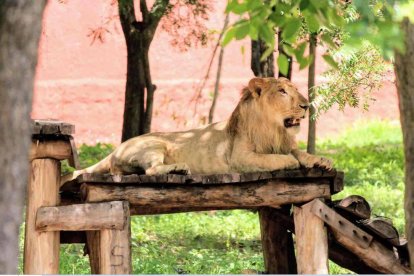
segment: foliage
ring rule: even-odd
[[[403,49],[403,34],[397,23],[397,14],[393,11],[404,1],[358,0],[351,1],[341,0],[271,0],[267,1],[245,0],[231,0],[228,4],[226,11],[240,16],[239,20],[229,29],[222,43],[227,44],[233,39],[241,39],[249,35],[253,40],[261,39],[266,42],[269,47],[268,55],[274,49],[275,41],[275,29],[279,28],[283,30],[282,36],[283,40],[291,44],[292,48],[287,47],[287,52],[292,52],[301,65],[309,64],[310,57],[303,57],[307,42],[297,40],[302,24],[312,33],[318,33],[325,31],[335,33],[336,29],[343,30],[350,35],[344,41],[345,45],[358,47],[364,41],[368,41],[377,46],[385,57],[391,57],[394,49]],[[336,49],[337,45],[331,35],[322,32],[320,39],[326,47]],[[333,65],[333,58],[328,52],[324,58]],[[356,14],[348,20],[346,15],[352,13]]]
[[[239,274],[245,269],[263,271],[264,267],[261,250],[259,222],[256,212],[236,210],[225,211],[189,213],[154,216],[137,216],[132,218],[133,268],[134,273],[157,274],[175,274],[179,273],[198,274]],[[371,205],[375,215],[391,217],[400,234],[404,232],[403,194],[403,156],[401,143],[402,137],[399,125],[392,122],[360,122],[337,137],[320,142],[320,154],[333,158],[337,169],[345,171],[345,190],[333,198],[338,199],[354,193],[365,197]],[[90,274],[88,257],[83,255],[83,247],[79,245],[63,245],[61,249],[60,274]],[[83,166],[90,165],[108,154],[114,148],[111,146],[99,144],[93,147],[84,145],[80,147],[80,158]],[[330,270],[332,274],[346,274],[350,272],[330,262]],[[21,238],[21,254],[23,244]],[[22,259],[20,257],[20,272]]]
[[[338,104],[339,109],[343,110],[347,104],[352,107],[357,107],[362,106],[366,111],[373,100],[372,93],[379,90],[382,84],[383,79],[390,66],[385,63],[378,49],[368,43],[364,43],[359,50],[349,53],[343,49],[334,52],[333,56],[335,60],[339,61],[337,65],[338,69],[330,69],[323,73],[324,81],[313,89],[314,99],[313,104],[317,111],[316,116],[323,112],[328,111],[334,104]]]

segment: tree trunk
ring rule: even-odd
[[[396,53],[395,62],[396,80],[399,99],[400,118],[403,135],[404,150],[405,156],[405,203],[406,225],[406,231],[408,242],[408,246],[410,254],[411,266],[414,264],[414,77],[414,26],[407,18],[402,22],[402,27],[406,33],[405,47],[406,51],[404,54]]]
[[[273,77],[275,76],[274,69],[274,57],[273,53],[268,56],[264,61],[260,61],[260,59],[262,55],[266,50],[266,45],[264,41],[260,40],[254,41],[256,40],[252,40],[251,43],[251,68],[253,72],[256,77]]]
[[[278,34],[278,50],[279,54],[283,54],[288,57],[288,70],[287,75],[284,75],[280,70],[278,73],[278,77],[284,77],[290,80],[291,80],[292,76],[292,57],[290,56],[284,51],[283,46],[283,41],[281,36],[282,32],[283,31],[279,31]]]
[[[139,135],[149,132],[151,127],[154,91],[156,87],[152,83],[150,71],[149,56],[149,48],[160,20],[166,11],[170,0],[156,0],[150,12],[148,9],[145,0],[140,0],[140,11],[142,15],[142,21],[137,21],[135,15],[134,0],[118,0],[119,14],[122,27],[127,47],[127,77],[126,86],[122,136],[122,142]]]
[[[311,104],[309,110],[309,126],[308,133],[307,152],[311,154],[315,154],[316,146],[316,121],[312,118],[315,113],[315,108],[312,103],[314,99],[313,90],[315,83],[315,71],[316,49],[317,39],[315,34],[310,34],[309,53],[310,56],[313,56],[313,60],[309,66],[308,73],[308,93],[309,101]]]
[[[0,256],[0,273],[5,274],[18,274],[19,228],[22,218],[22,211],[25,187],[28,179],[28,159],[30,140],[30,122],[29,117],[31,109],[34,77],[38,45],[41,27],[41,20],[45,1],[8,0],[0,1],[0,101],[1,105],[0,112],[0,202],[0,247],[3,252]]]

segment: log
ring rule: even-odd
[[[377,217],[379,218],[376,218],[365,220],[361,222],[361,227],[365,228],[365,229],[381,239],[387,243],[393,246],[400,246],[400,243],[399,234],[397,230],[393,225],[391,220],[383,218]]]
[[[38,209],[36,220],[36,231],[79,231],[90,230],[113,229],[120,230],[124,228],[125,218],[123,217],[124,213],[123,201],[112,201],[114,202],[95,203],[77,204],[55,207],[42,207]]]
[[[100,244],[99,269],[101,274],[132,274],[131,257],[131,236],[130,221],[129,204],[125,201],[124,208],[124,223],[125,227],[121,230],[105,229],[100,231]]]
[[[59,274],[59,255],[60,237],[59,232],[40,232],[36,231],[35,226],[36,213],[39,207],[44,206],[56,206],[59,202],[58,190],[60,181],[60,162],[53,159],[36,159],[31,162],[31,172],[30,179],[27,190],[27,198],[26,221],[25,234],[24,257],[24,274]]]
[[[61,121],[53,120],[35,120],[33,121],[32,122],[32,134],[34,135],[49,136],[64,135],[65,136],[73,134],[75,132],[75,128],[74,125]]]
[[[47,140],[43,141],[39,140],[33,140],[30,151],[29,158],[31,160],[45,158],[51,158],[59,160],[63,160],[68,159],[72,157],[72,149],[70,143],[71,142],[59,140],[51,140],[53,141]]]
[[[337,202],[335,202],[335,208],[338,208],[343,210],[349,213],[358,219],[369,219],[371,216],[371,208],[368,202],[362,197],[358,195],[351,195]]]
[[[293,210],[294,218],[296,241],[298,274],[329,274],[328,263],[328,242],[327,231],[323,221],[318,217],[313,214],[311,210],[313,204],[309,203],[299,207],[295,206]]]
[[[69,165],[77,170],[81,169],[79,157],[77,151],[76,145],[74,140],[72,136],[69,136],[69,141],[71,148],[71,156],[68,161],[69,161]]]
[[[297,274],[292,233],[288,231],[281,215],[289,216],[290,209],[290,205],[280,210],[268,207],[263,207],[259,209],[259,215],[261,230],[261,236],[265,267],[265,272],[268,274]]]
[[[81,188],[82,195],[85,201],[92,202],[97,202],[119,200],[125,200],[136,206],[144,206],[147,208],[158,208],[162,205],[164,208],[207,207],[232,207],[236,208],[246,206],[269,206],[276,207],[287,204],[307,202],[317,197],[321,197],[326,198],[330,197],[330,187],[328,181],[319,184],[299,182],[291,183],[283,181],[278,182],[260,183],[253,183],[242,185],[183,185],[159,187],[149,186],[114,186],[94,184],[83,184]]]
[[[383,245],[377,241],[373,240],[368,248],[364,248],[359,246],[355,241],[347,237],[334,228],[331,228],[331,231],[336,240],[343,246],[361,259],[370,267],[382,273],[389,274],[410,274],[411,270],[407,267],[401,265],[400,260],[396,256],[392,250],[388,249]]]

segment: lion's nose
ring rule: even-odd
[[[306,111],[309,107],[309,105],[307,104],[300,104],[299,106],[305,110]]]

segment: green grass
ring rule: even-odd
[[[175,274],[179,273],[194,274],[237,274],[246,269],[264,271],[260,240],[260,231],[257,214],[249,211],[227,211],[188,213],[154,216],[138,216],[132,218],[132,246],[133,272],[137,274]],[[345,190],[334,197],[338,199],[353,194],[358,194],[366,198],[372,206],[374,215],[391,217],[401,234],[404,229],[403,196],[403,157],[401,141],[401,132],[398,124],[374,121],[376,122],[362,122],[335,138],[318,143],[319,154],[331,157],[334,161],[337,169],[345,171]],[[85,274],[90,273],[88,258],[83,255],[82,245],[63,245],[61,249],[60,274]],[[81,145],[80,156],[83,167],[93,164],[105,156],[112,150],[112,146],[99,144],[93,147]],[[341,274],[350,272],[330,262],[330,273]],[[64,165],[64,170],[69,171],[68,166]]]

